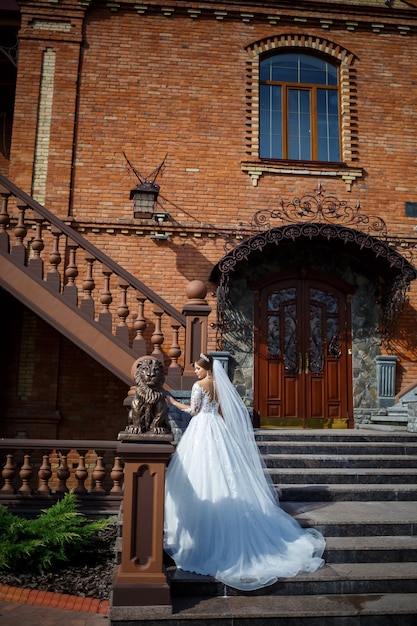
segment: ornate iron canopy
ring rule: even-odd
[[[224,312],[229,290],[230,275],[241,262],[250,260],[251,253],[262,251],[266,246],[305,239],[311,241],[332,244],[340,242],[350,254],[375,268],[384,283],[384,287],[381,304],[382,313],[380,327],[381,336],[384,342],[389,343],[393,333],[395,322],[407,299],[407,295],[411,281],[417,277],[417,270],[394,246],[402,243],[389,237],[385,222],[382,218],[363,214],[358,203],[354,208],[334,197],[325,197],[319,184],[317,194],[294,199],[286,204],[281,200],[279,207],[273,210],[261,210],[256,212],[250,222],[253,235],[227,252],[217,265],[218,287],[218,321],[217,328],[219,345],[223,343],[224,325]],[[272,226],[278,220],[281,225]],[[407,243],[403,248],[410,247]]]

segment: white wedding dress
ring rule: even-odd
[[[242,590],[254,590],[274,583],[278,578],[295,576],[299,571],[312,572],[323,565],[322,555],[325,547],[324,537],[314,529],[303,530],[296,520],[282,510],[265,476],[263,463],[257,449],[253,456],[244,449],[246,444],[238,440],[219,413],[218,404],[212,401],[199,384],[195,383],[192,389],[190,411],[194,415],[180,441],[168,467],[166,477],[164,548],[180,569],[201,574],[210,575],[229,586]],[[253,440],[252,447],[256,445],[251,427],[246,436]]]

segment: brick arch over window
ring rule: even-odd
[[[339,82],[340,100],[341,156],[344,163],[354,165],[358,160],[357,97],[356,99],[357,87],[356,71],[354,64],[356,57],[348,50],[324,38],[297,34],[283,34],[278,36],[263,39],[246,47],[249,57],[247,64],[247,153],[250,158],[258,158],[259,152],[259,63],[260,57],[266,53],[283,50],[300,50],[320,53],[340,66]]]

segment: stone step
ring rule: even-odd
[[[417,562],[417,536],[374,536],[346,537],[326,537],[326,549],[323,557],[328,564],[341,563],[366,563],[375,562],[379,563],[394,562]],[[166,555],[164,556],[171,568],[175,563]],[[116,550],[121,550],[121,540],[118,539]]]
[[[183,623],[187,626],[301,626],[305,624],[312,626],[415,626],[417,611],[417,593],[385,594],[353,594],[270,596],[241,596],[205,598],[190,598],[174,597],[172,606],[150,607],[111,607],[110,619],[112,626],[132,626],[136,624],[146,626],[178,626]]]
[[[326,537],[325,566],[317,572],[279,581],[271,587],[253,592],[238,592],[211,578],[179,571],[171,561],[167,560],[167,571],[171,580],[172,607],[111,607],[111,626],[194,626],[208,625],[215,626],[299,626],[307,624],[313,626],[416,626],[417,608],[417,436],[397,430],[393,432],[356,431],[262,431],[256,434],[260,448],[267,452],[266,461],[275,481],[283,509],[295,517],[303,527],[315,527]]]
[[[281,502],[282,508],[298,520],[303,527],[313,527],[319,530],[326,538],[331,537],[390,536],[417,536],[417,507],[415,502],[401,501],[386,502],[382,501],[372,501],[357,503],[345,501],[337,502]]]
[[[370,421],[371,423],[376,422],[380,422],[382,423],[387,422],[398,423],[400,424],[405,422],[407,425],[409,417],[407,411],[399,412],[394,413],[394,412],[389,411],[387,415],[376,415],[371,417]]]
[[[382,564],[389,562],[399,562],[412,561],[417,562],[417,536],[413,537],[407,536],[365,536],[361,537],[328,537],[326,540],[326,549],[324,555],[326,563],[365,563],[374,562]]]
[[[210,596],[274,596],[330,594],[371,594],[394,593],[414,593],[417,588],[417,562],[389,562],[385,563],[333,563],[327,564],[312,574],[299,574],[293,578],[280,579],[276,583],[265,588],[250,592],[242,592],[227,586],[211,577],[198,575],[173,568],[173,572],[167,571],[170,582],[171,596],[178,596],[184,595],[201,597],[205,595]]]
[[[396,432],[401,431],[407,432],[407,425],[401,425],[397,423],[386,424],[375,422],[371,422],[366,425],[366,429],[370,429],[375,431]],[[359,426],[359,428],[364,428],[364,426]]]
[[[417,501],[417,484],[372,484],[368,483],[360,484],[349,483],[339,484],[310,484],[300,483],[282,484],[278,483],[276,486],[279,496],[281,502],[288,501],[328,502],[345,501],[357,502],[376,501]]]
[[[375,468],[376,462],[379,468],[415,468],[417,460],[416,456],[410,455],[390,455],[386,454],[374,455],[352,455],[346,454],[342,455],[330,454],[314,455],[316,454],[301,454],[297,455],[276,453],[278,454],[262,454],[267,468],[304,468],[308,469],[323,468],[354,468],[358,467],[369,468]]]
[[[287,470],[276,468],[269,468],[268,471],[274,484],[283,484],[300,483],[300,479],[307,484],[326,484],[330,485],[335,483],[340,484],[348,483],[355,484],[417,484],[417,468],[391,468],[387,469],[371,468],[330,468],[311,468],[307,471],[303,468],[291,468]]]
[[[333,442],[333,444],[348,442],[352,443],[356,442],[369,443],[373,445],[385,442],[391,443],[395,442],[404,443],[417,443],[417,433],[412,433],[401,431],[388,433],[369,431],[365,428],[350,429],[343,429],[334,430],[326,429],[319,430],[283,429],[254,429],[254,434],[257,441],[264,441],[311,442]]]
[[[415,503],[391,503],[374,502],[361,504],[360,509],[348,503],[337,503],[314,505],[307,503],[284,503],[281,507],[296,518],[303,527],[313,527],[323,532],[326,538],[326,565],[315,573],[279,581],[266,589],[251,593],[255,595],[263,593],[272,594],[351,593],[372,593],[411,592],[417,589],[417,557],[417,535],[417,517]],[[178,570],[172,564],[168,567],[172,595],[219,595],[225,594],[225,586],[212,578]],[[235,590],[227,589],[227,595],[241,594]]]
[[[345,442],[319,441],[315,442],[305,441],[288,441],[264,440],[258,442],[258,447],[262,455],[282,454],[291,455],[310,455],[314,456],[321,455],[357,455],[372,456],[377,460],[380,455],[414,456],[417,460],[417,443],[406,440],[399,442],[379,442],[378,445],[371,445],[366,442]]]
[[[406,431],[408,427],[409,416],[407,411],[399,412],[394,412],[388,411],[387,415],[376,415],[371,417],[369,423],[370,426],[376,426],[374,425],[382,426],[395,427],[395,429]]]

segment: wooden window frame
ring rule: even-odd
[[[241,165],[241,169],[251,177],[253,186],[256,186],[263,173],[305,175],[333,177],[341,178],[345,183],[347,191],[351,191],[353,183],[363,176],[363,170],[358,165],[359,157],[358,142],[356,60],[355,56],[346,49],[326,39],[302,34],[283,34],[278,36],[261,40],[250,45],[246,49],[248,56],[246,71],[246,97],[247,103],[246,112],[246,156]],[[339,104],[340,153],[341,159],[340,163],[313,161],[293,161],[282,159],[267,159],[259,157],[259,141],[260,113],[259,109],[260,61],[266,54],[279,53],[279,51],[312,53],[318,55],[330,63],[339,65]]]
[[[289,145],[290,141],[289,128],[289,90],[306,91],[310,94],[310,107],[309,111],[311,132],[310,141],[310,161],[317,162],[319,161],[318,155],[319,151],[318,124],[317,93],[319,89],[331,91],[336,91],[338,96],[339,154],[340,156],[341,146],[340,113],[339,69],[337,66],[338,78],[338,85],[330,85],[315,83],[309,83],[277,81],[267,80],[263,81],[259,80],[259,85],[279,86],[282,90],[282,160],[290,160],[289,153],[290,149]],[[340,158],[336,161],[324,161],[327,163],[340,163]],[[263,161],[272,157],[260,157]],[[261,133],[261,123],[259,123],[259,136]],[[261,95],[259,90],[259,101],[261,104]],[[329,63],[328,59],[319,58]],[[298,53],[307,54],[303,52],[298,51]],[[303,159],[293,159],[298,161]],[[331,64],[336,67],[334,63]]]

